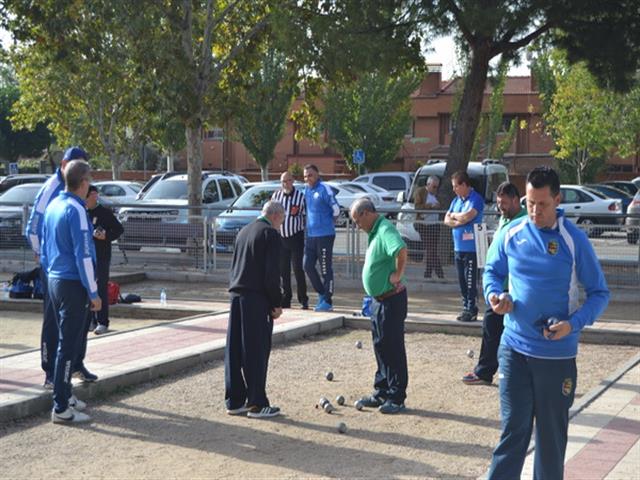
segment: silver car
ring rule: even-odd
[[[627,210],[627,215],[625,224],[627,233],[627,240],[629,244],[635,244],[638,242],[640,235],[640,189],[635,195]]]

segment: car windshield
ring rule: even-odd
[[[584,186],[582,187],[584,189],[595,196],[601,199],[607,199],[607,196],[597,190],[596,189]]]
[[[155,183],[145,196],[145,200],[162,199],[187,199],[188,197],[186,180],[180,180],[173,179],[169,180],[161,181]]]
[[[129,186],[135,193],[139,193],[142,187],[142,185],[135,183],[130,183]]]
[[[38,192],[42,186],[42,184],[30,184],[32,185],[27,185],[13,188],[0,195],[0,201],[5,202],[28,203],[33,203]]]
[[[256,186],[252,187],[243,193],[236,201],[233,205],[233,208],[238,209],[244,209],[261,208],[271,197],[273,193],[278,187],[276,184],[272,187],[260,187]]]

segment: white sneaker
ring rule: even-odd
[[[90,416],[86,414],[79,412],[70,406],[68,409],[61,413],[56,413],[54,409],[52,412],[51,417],[53,423],[63,424],[86,423],[92,420]]]
[[[86,409],[87,405],[86,403],[79,399],[74,395],[72,395],[69,399],[68,403],[69,407],[70,407],[76,411],[80,412]]]
[[[103,334],[108,332],[109,330],[107,326],[102,324],[98,324],[94,331],[94,334],[98,335]]]

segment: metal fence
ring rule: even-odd
[[[124,235],[113,244],[112,270],[121,271],[138,271],[142,270],[187,272],[226,273],[230,269],[235,238],[239,230],[258,216],[258,210],[213,212],[170,205],[154,207],[133,204],[135,213],[122,209],[119,215],[124,227]],[[380,212],[391,218],[407,242],[410,257],[406,275],[410,281],[438,281],[441,276],[452,281],[457,281],[453,261],[453,249],[450,228],[444,225],[441,220],[445,212],[423,212],[419,220],[413,211],[399,210],[387,210]],[[594,218],[595,223],[577,225],[587,232],[605,272],[609,285],[613,287],[640,287],[640,226],[625,226],[621,217]],[[34,264],[34,258],[23,235],[31,206],[0,204],[0,271],[9,272],[31,269]],[[334,270],[337,275],[349,278],[359,278],[367,245],[367,235],[355,227],[344,211],[336,229],[334,249]],[[499,217],[497,212],[485,212],[484,219],[489,231],[494,231]]]

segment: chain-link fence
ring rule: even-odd
[[[241,227],[256,219],[259,213],[258,209],[246,210],[209,211],[170,205],[148,206],[134,205],[121,209],[118,215],[124,227],[124,234],[113,244],[112,271],[138,271],[145,270],[186,272],[227,273],[230,267],[235,239]],[[384,210],[383,214],[390,217],[407,243],[409,254],[408,281],[437,281],[441,278],[456,281],[451,230],[441,222],[445,211],[416,212],[407,210]],[[577,224],[587,233],[605,272],[609,284],[612,288],[640,286],[640,225],[624,225],[622,216],[591,216],[590,222]],[[30,212],[30,205],[0,204],[0,270],[7,272],[27,270],[33,267],[34,257],[24,237],[25,226]],[[367,245],[367,234],[356,228],[343,211],[336,233],[334,248],[334,270],[337,275],[355,279],[360,276]],[[496,212],[485,212],[484,218],[490,238],[497,225],[499,216]],[[640,224],[640,220],[629,223]]]

